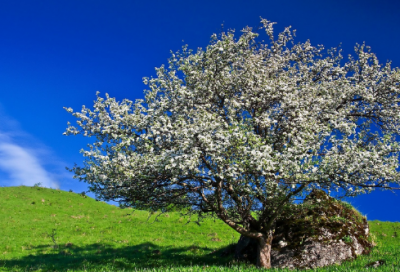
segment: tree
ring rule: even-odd
[[[118,102],[106,94],[106,100],[97,95],[93,110],[83,107],[81,112],[75,112],[70,108],[66,109],[79,119],[77,128],[69,124],[65,134],[93,136],[97,139],[83,155],[86,159],[83,167],[76,166],[71,169],[79,180],[87,182],[97,197],[134,203],[135,207],[148,207],[165,211],[171,204],[194,207],[190,212],[201,216],[209,214],[216,216],[240,234],[257,240],[259,247],[258,266],[269,268],[271,246],[275,223],[284,209],[289,207],[294,199],[303,197],[315,188],[336,193],[336,197],[351,196],[367,193],[376,188],[396,190],[400,180],[398,155],[400,150],[396,137],[400,131],[400,70],[391,68],[390,61],[383,66],[365,44],[355,46],[356,58],[351,57],[344,63],[340,48],[335,48],[325,51],[322,46],[314,47],[308,42],[293,44],[294,31],[288,27],[274,39],[273,22],[261,19],[262,27],[270,39],[268,43],[255,41],[259,34],[252,32],[251,28],[245,28],[239,38],[235,40],[233,31],[211,36],[211,41],[205,50],[200,49],[195,53],[185,46],[170,58],[168,67],[156,68],[157,78],[144,78],[144,83],[149,86],[144,100]]]

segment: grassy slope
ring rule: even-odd
[[[51,270],[75,270],[114,271],[118,269],[128,270],[154,267],[163,270],[167,267],[182,267],[186,269],[203,270],[203,265],[208,265],[207,271],[211,271],[221,266],[223,271],[234,271],[228,268],[229,258],[220,258],[218,253],[225,247],[238,240],[240,235],[219,221],[207,220],[200,226],[193,223],[186,224],[187,220],[176,213],[159,216],[160,222],[154,222],[154,216],[147,222],[149,212],[127,209],[122,209],[73,193],[57,190],[22,186],[0,188],[0,271]],[[353,262],[341,266],[321,269],[317,271],[357,271],[370,261],[385,259],[388,264],[375,271],[387,271],[400,270],[400,223],[370,221],[371,232],[376,236],[378,245],[370,256],[362,257]],[[210,255],[214,250],[218,251]],[[250,267],[249,271],[255,269]]]

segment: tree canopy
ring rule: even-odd
[[[389,189],[400,182],[399,165],[399,145],[396,139],[400,132],[400,69],[391,69],[391,63],[381,64],[366,44],[354,46],[356,56],[344,61],[339,47],[325,50],[323,46],[312,46],[310,41],[295,44],[293,38],[295,32],[289,27],[275,36],[272,22],[262,19],[262,27],[269,38],[269,42],[258,41],[259,34],[246,27],[236,40],[233,31],[211,36],[211,41],[205,50],[199,48],[196,53],[184,46],[180,52],[172,53],[168,67],[156,68],[157,77],[143,79],[149,89],[145,91],[145,99],[117,101],[106,94],[105,99],[97,95],[93,110],[83,107],[79,113],[67,108],[78,120],[79,127],[69,126],[64,134],[79,134],[96,138],[96,142],[81,152],[86,159],[83,167],[75,165],[71,170],[77,178],[88,183],[92,192],[106,200],[121,200],[139,207],[166,210],[171,204],[195,207],[191,212],[201,214],[212,213],[241,234],[258,240],[260,244],[259,266],[270,267],[268,246],[272,239],[274,223],[283,209],[294,199],[307,194],[316,188],[350,197],[365,193],[377,188]]]

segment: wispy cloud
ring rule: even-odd
[[[2,137],[0,137],[0,169],[4,172],[8,174],[9,178],[7,181],[8,185],[15,186],[21,185],[32,186],[40,182],[43,187],[59,188],[59,183],[51,177],[51,176],[44,168],[36,156],[31,152],[15,144],[2,141]]]
[[[53,167],[60,168],[57,164],[61,164],[51,154],[51,150],[27,133],[23,131],[15,120],[5,115],[0,104],[0,118],[1,122],[0,127],[0,185],[5,186],[17,186],[21,185],[32,186],[39,183],[44,187],[60,188],[59,180],[60,176],[54,174],[48,170],[48,161],[46,161],[45,156],[51,160]]]

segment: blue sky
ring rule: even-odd
[[[0,8],[0,186],[32,185],[39,182],[48,187],[79,192],[87,190],[87,184],[72,179],[72,174],[65,170],[65,166],[72,167],[75,162],[81,165],[83,158],[79,152],[89,141],[82,137],[63,136],[68,121],[75,124],[75,118],[65,111],[62,107],[71,107],[77,111],[84,105],[91,108],[97,90],[103,95],[107,93],[119,100],[126,98],[132,100],[144,98],[142,77],[155,76],[154,68],[166,64],[171,51],[178,51],[185,43],[191,48],[206,47],[212,33],[220,33],[222,23],[225,29],[236,29],[237,33],[246,26],[259,27],[260,17],[279,23],[274,27],[278,32],[290,25],[297,30],[296,41],[303,42],[309,38],[313,45],[322,44],[327,48],[342,44],[344,56],[354,53],[354,45],[366,41],[381,62],[391,60],[393,67],[400,67],[400,30],[400,1],[363,1],[359,0],[311,1],[288,0],[284,1],[254,0],[204,1],[141,1],[37,0],[33,1],[1,0]],[[371,220],[400,221],[400,193],[376,192],[348,200]]]

